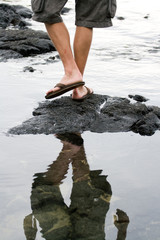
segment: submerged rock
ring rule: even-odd
[[[77,132],[89,131],[94,132],[100,133],[107,132],[125,132],[132,131],[140,134],[149,136],[154,134],[156,130],[160,130],[160,108],[152,106],[147,106],[141,103],[136,103],[132,104],[127,98],[113,97],[105,95],[100,95],[94,94],[88,99],[81,103],[72,101],[71,97],[62,97],[58,99],[51,101],[47,101],[40,103],[38,107],[33,111],[33,117],[26,121],[22,123],[22,125],[13,128],[9,130],[9,133],[18,135],[21,134],[52,134],[56,133]]]

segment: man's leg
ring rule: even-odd
[[[83,75],[84,71],[88,56],[92,40],[93,30],[91,28],[81,27],[77,26],[76,29],[75,37],[74,42],[74,54],[76,63],[82,75]]]
[[[51,24],[45,24],[46,26],[46,28],[51,39],[59,54],[63,64],[65,73],[63,77],[60,82],[60,83],[67,84],[73,84],[71,83],[82,81],[82,75],[79,70],[73,56],[70,44],[70,39],[68,31],[63,22],[59,23]],[[59,88],[57,87],[48,91],[47,93],[54,91],[55,91]]]
[[[83,27],[77,26],[76,29],[75,37],[74,42],[74,51],[75,61],[82,75],[83,75],[87,60],[91,44],[92,40],[93,30],[90,28]],[[73,90],[72,98],[79,98],[86,94],[87,93],[87,89],[83,86]],[[92,91],[91,88],[90,91]]]

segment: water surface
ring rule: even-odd
[[[5,63],[0,63],[1,79],[0,83],[1,91],[1,127],[0,142],[1,146],[0,191],[0,224],[1,240],[20,240],[25,239],[27,234],[33,234],[33,239],[48,239],[44,233],[50,229],[53,222],[57,228],[67,226],[65,234],[68,230],[73,239],[78,239],[77,235],[79,230],[74,228],[76,208],[82,213],[76,224],[83,226],[85,222],[87,227],[83,233],[83,239],[88,239],[93,235],[98,239],[116,239],[118,231],[113,219],[117,209],[124,211],[130,219],[129,224],[123,223],[127,230],[126,239],[153,240],[159,240],[160,232],[160,211],[159,204],[160,200],[159,175],[159,156],[160,152],[159,147],[160,136],[159,131],[149,138],[132,133],[106,133],[100,134],[85,132],[81,136],[84,141],[79,147],[65,139],[65,142],[54,136],[37,135],[19,136],[9,136],[5,134],[8,129],[31,117],[33,109],[44,97],[45,91],[57,82],[62,75],[63,69],[60,61],[50,64],[44,64],[46,58],[58,53],[51,53],[41,56],[16,60],[10,60]],[[160,6],[158,0],[148,1],[135,1],[119,0],[117,16],[122,16],[126,19],[120,21],[116,17],[113,21],[114,27],[106,29],[95,29],[94,34],[94,39],[85,75],[86,84],[92,87],[96,93],[106,94],[113,96],[126,97],[130,94],[140,94],[150,99],[147,104],[160,106],[159,57],[160,36],[158,27],[160,20],[159,14]],[[46,201],[48,205],[44,205],[44,209],[38,204],[37,209],[33,203],[36,198],[33,189],[42,185],[53,198],[57,196],[57,201]],[[69,0],[67,6],[72,8],[69,14],[63,17],[71,34],[72,42],[75,29],[74,22],[74,6],[73,1]],[[57,162],[64,146],[69,148],[63,156],[64,163],[57,171],[55,166],[52,175],[56,178],[46,182],[46,175]],[[23,72],[23,68],[27,65],[32,66],[37,70],[33,73]],[[24,5],[30,7],[27,1],[5,1]],[[37,29],[44,29],[43,24],[33,23],[32,28]],[[80,202],[77,196],[81,196],[81,200],[85,203],[81,206]],[[81,212],[88,209],[93,209],[87,214]],[[99,211],[98,215],[94,211],[96,204]],[[62,215],[65,222],[56,219]],[[77,177],[76,169],[82,175]],[[48,215],[46,215],[45,207],[48,208]],[[61,170],[66,166],[65,172]],[[101,206],[99,199],[103,200]],[[77,160],[72,160],[76,155]],[[85,196],[90,193],[90,198]],[[93,212],[92,217],[87,217]],[[93,178],[97,179],[93,184]],[[41,198],[41,190],[38,197]],[[84,153],[78,155],[79,151]],[[107,180],[104,179],[108,175]]]

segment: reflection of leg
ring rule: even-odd
[[[38,221],[41,228],[42,228],[41,233],[42,231],[43,237],[47,240],[53,239],[62,240],[67,239],[70,233],[70,218],[68,212],[68,207],[65,205],[64,200],[61,194],[59,186],[62,181],[65,177],[66,172],[67,174],[68,167],[72,153],[69,146],[64,144],[62,150],[59,155],[56,161],[51,164],[48,169],[47,172],[35,174],[34,182],[32,186],[31,201],[31,206],[35,217]]]
[[[87,162],[85,153],[84,146],[81,146],[80,150],[77,153],[77,154],[72,157],[72,161],[73,175],[73,181],[75,182],[85,180],[89,180],[89,166]]]
[[[70,150],[69,146],[65,145],[63,145],[63,147],[56,161],[55,161],[50,165],[49,166],[46,173],[45,174],[46,180],[50,182],[55,185],[59,185],[65,177],[66,173],[67,174],[69,166],[70,161],[71,162],[70,158],[72,154]]]
[[[114,223],[118,230],[117,236],[117,240],[125,240],[126,238],[127,233],[127,229],[129,222],[129,218],[125,212],[119,209],[118,208],[116,213],[117,215],[118,216],[114,215]]]
[[[109,207],[110,198],[112,193],[110,184],[106,181],[106,176],[100,176],[101,170],[93,171],[89,171],[89,166],[86,159],[85,152],[83,147],[81,147],[80,151],[72,158],[73,162],[72,161],[73,169],[73,187],[71,197],[71,203],[70,207],[71,221],[73,226],[72,237],[71,239],[75,239],[77,240],[81,239],[86,240],[90,239],[94,240],[101,239],[105,239],[104,227],[105,217]]]

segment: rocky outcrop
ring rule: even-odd
[[[94,94],[93,96],[81,103],[73,101],[70,97],[62,97],[58,99],[51,101],[47,101],[40,103],[38,107],[33,111],[33,117],[30,119],[22,123],[22,125],[13,128],[9,130],[9,133],[14,134],[51,134],[55,133],[78,132],[88,131],[100,133],[107,132],[125,132],[132,131],[140,134],[149,136],[154,134],[156,130],[160,130],[160,108],[153,106],[146,106],[145,104],[137,102],[132,104],[128,98],[111,97],[106,95],[100,95]]]
[[[0,29],[0,53],[1,61],[11,58],[17,58],[24,57],[33,56],[37,54],[40,54],[52,51],[55,51],[55,48],[49,38],[47,33],[40,31],[35,31],[31,29],[13,30],[8,30]]]
[[[27,26],[29,24],[24,20],[27,18],[31,18],[32,16],[32,11],[29,9],[25,7],[18,5],[11,5],[13,6],[6,4],[0,4],[0,27],[4,29],[10,26],[10,25],[17,26],[20,28],[23,28]]]

